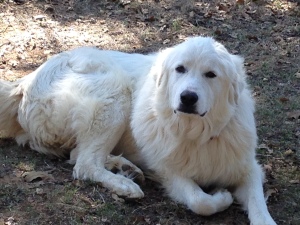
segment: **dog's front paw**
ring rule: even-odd
[[[212,195],[206,194],[205,195],[203,191],[197,198],[193,198],[188,205],[191,210],[196,213],[200,215],[207,216],[209,216],[218,212],[222,211],[226,209],[232,204],[233,200],[233,198],[230,192],[226,191],[219,191]]]
[[[229,191],[225,190],[221,190],[212,195],[218,207],[217,210],[217,212],[223,211],[229,207],[233,202],[234,198],[233,200],[232,194]]]

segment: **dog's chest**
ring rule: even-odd
[[[167,161],[168,167],[186,177],[190,177],[202,186],[205,186],[213,184],[217,184],[226,186],[229,185],[233,185],[239,182],[245,176],[247,169],[247,155],[241,151],[242,146],[232,140],[226,140],[221,137],[216,137],[203,144],[198,144],[201,142],[193,141],[185,141],[180,143],[168,158]]]

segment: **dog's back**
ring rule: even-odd
[[[128,120],[133,82],[139,74],[131,71],[132,60],[137,68],[139,63],[143,65],[151,61],[152,58],[142,57],[141,55],[124,53],[111,51],[102,51],[98,49],[89,47],[84,47],[65,52],[63,52],[51,58],[32,73],[19,80],[14,82],[0,81],[0,131],[4,130],[5,136],[14,137],[19,144],[24,145],[28,143],[32,149],[48,154],[54,154],[60,156],[71,151],[81,139],[89,133],[91,124],[98,120],[102,120],[107,117],[114,117],[112,114],[106,115],[108,107],[112,105],[121,108],[113,110],[118,118],[123,118],[124,122]],[[126,63],[122,62],[126,59]]]

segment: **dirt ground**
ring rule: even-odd
[[[227,47],[233,53],[245,56],[245,66],[257,105],[256,115],[259,138],[258,159],[267,173],[265,188],[270,213],[278,224],[300,225],[300,219],[300,73],[300,4],[298,0],[215,1],[171,0],[38,0],[0,0],[0,78],[13,81],[31,72],[55,53],[81,46],[96,46],[103,49],[112,49],[130,52],[148,53],[181,42],[188,36],[203,35],[213,36]],[[194,214],[183,206],[168,199],[157,184],[147,181],[143,186],[145,198],[137,200],[129,200],[118,197],[96,183],[72,180],[72,167],[63,160],[41,155],[27,148],[17,146],[12,139],[1,137],[0,142],[0,225],[29,224],[171,224],[238,225],[249,224],[247,216],[236,203],[227,210],[210,217],[202,217]]]

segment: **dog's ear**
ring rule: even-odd
[[[245,87],[245,77],[246,77],[244,68],[243,63],[244,65],[244,60],[242,57],[235,55],[231,55],[231,59],[233,63],[234,67],[234,71],[235,75],[233,79],[234,100],[235,104],[239,103],[238,102],[239,97]]]
[[[158,53],[158,56],[154,65],[151,70],[152,70],[152,75],[155,81],[156,85],[156,87],[159,87],[163,81],[165,77],[164,74],[168,73],[168,71],[167,58],[168,58],[170,54],[171,48],[168,48]]]
[[[215,41],[214,44],[215,48],[219,54],[221,58],[226,59],[226,61],[231,65],[227,65],[232,69],[231,72],[230,70],[232,83],[231,88],[233,90],[229,97],[229,101],[233,101],[231,102],[237,105],[239,97],[246,85],[245,80],[246,75],[245,74],[244,65],[243,67],[244,60],[242,57],[235,55],[230,54],[224,46],[218,42]],[[229,61],[227,61],[228,57],[229,54]]]
[[[164,65],[162,63],[160,66],[159,64],[159,69],[155,71],[157,72],[155,73],[154,77],[156,84],[157,89],[161,84],[163,76],[164,71],[163,68]]]

